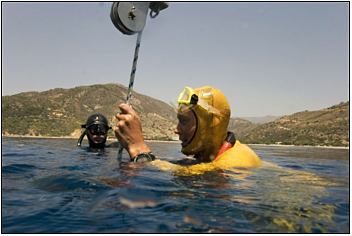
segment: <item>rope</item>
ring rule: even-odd
[[[130,100],[132,96],[132,93],[135,76],[136,71],[137,67],[138,56],[141,40],[142,32],[143,30],[139,32],[137,38],[135,50],[133,62],[132,69],[130,77],[130,80],[128,88],[126,100],[126,104],[128,105],[130,104]],[[123,149],[121,146],[118,153],[118,161],[121,162]]]

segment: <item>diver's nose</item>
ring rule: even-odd
[[[180,134],[178,127],[178,125],[177,125],[174,130],[175,135],[176,134]]]

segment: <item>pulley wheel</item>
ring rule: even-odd
[[[142,31],[146,23],[146,20],[150,3],[151,2],[114,2],[112,6],[110,16],[112,21],[116,28],[124,34],[131,35]]]

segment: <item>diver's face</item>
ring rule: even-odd
[[[88,134],[90,139],[93,143],[98,144],[104,143],[107,137],[107,134],[109,127],[105,125],[99,124],[95,124],[88,126],[87,130],[87,134]]]
[[[174,131],[175,133],[179,135],[179,140],[183,141],[181,142],[182,147],[186,147],[191,141],[193,137],[195,134],[197,127],[197,121],[194,113],[186,106],[182,104],[181,104],[178,111],[177,116],[178,120],[178,124]]]
[[[91,137],[90,138],[95,144],[99,144],[104,143],[107,137],[107,133],[105,134],[100,133],[96,135],[91,134],[88,130],[87,134]]]

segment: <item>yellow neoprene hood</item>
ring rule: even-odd
[[[197,129],[191,142],[185,147],[183,147],[181,151],[186,155],[194,155],[202,152],[202,157],[203,161],[209,161],[209,158],[212,154],[215,157],[219,151],[227,135],[227,130],[231,113],[230,107],[227,99],[221,91],[213,87],[207,86],[199,88],[193,90],[200,100],[206,101],[208,105],[215,109],[211,110],[207,109],[200,105],[190,106],[197,118]]]

